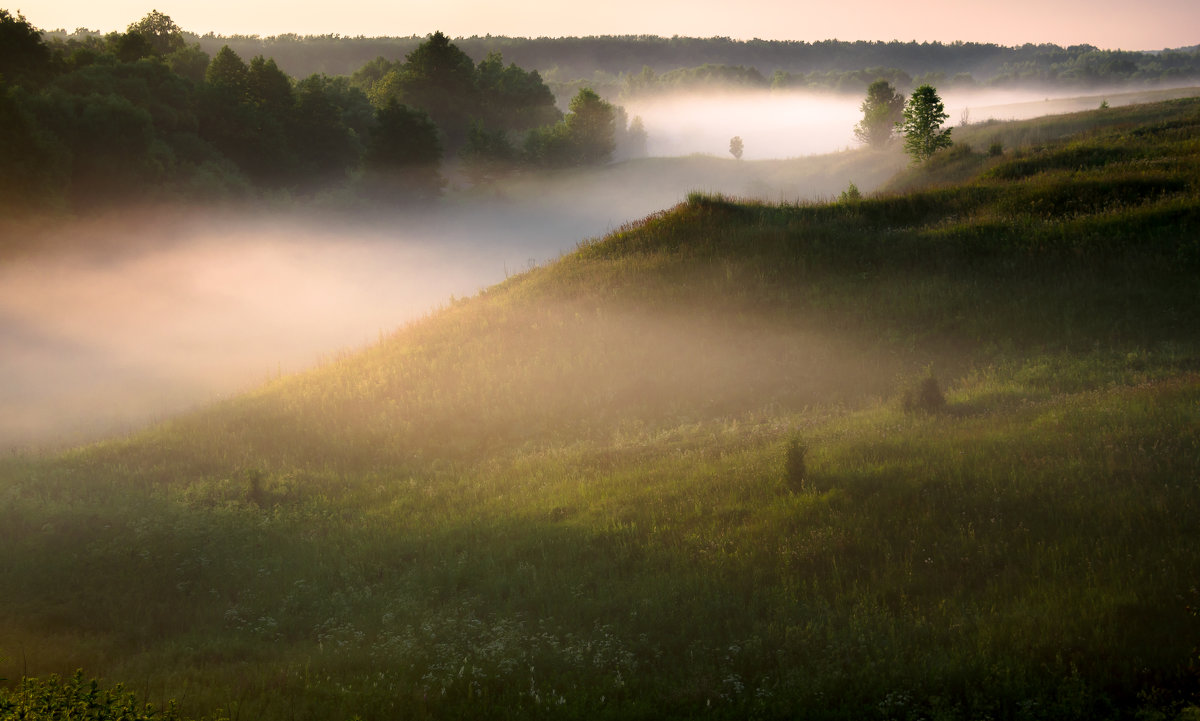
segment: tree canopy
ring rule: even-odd
[[[372,60],[349,76],[307,75],[296,80],[275,59],[260,51],[246,61],[233,40],[208,53],[166,15],[155,9],[120,33],[62,35],[49,41],[23,17],[0,9],[0,209],[85,209],[118,203],[254,197],[256,192],[310,193],[333,184],[384,202],[435,196],[446,184],[440,167],[446,156],[463,163],[467,178],[482,183],[518,165],[576,165],[611,161],[618,133],[630,155],[644,152],[645,134],[639,122],[626,129],[624,117],[591,90],[576,97],[565,119],[542,77],[491,52],[477,64],[441,32],[425,38],[400,61]]]
[[[152,11],[139,21],[130,24],[127,29],[128,33],[140,35],[147,41],[155,54],[161,57],[181,49],[185,46],[182,31],[173,21],[170,17],[156,10]]]
[[[586,165],[606,162],[610,160],[615,149],[614,107],[589,88],[583,88],[570,102],[568,114],[565,119],[566,126],[575,146],[576,164]]]
[[[39,31],[35,28],[20,14],[14,16],[6,10],[0,8],[0,77],[11,83],[31,83],[43,81],[50,73],[51,50],[45,44]]]
[[[399,103],[393,99],[376,112],[376,124],[367,146],[364,163],[372,178],[372,193],[394,199],[408,196],[427,197],[439,193],[445,182],[437,169],[443,153],[436,126],[426,113]]]
[[[554,95],[536,71],[526,71],[514,64],[505,67],[500,53],[491,53],[476,67],[476,75],[480,96],[480,119],[493,128],[521,132],[537,127],[555,123],[561,118],[561,112],[556,108]]]
[[[208,66],[205,75],[205,82],[211,87],[220,89],[232,96],[239,98],[247,92],[249,70],[247,65],[227,44],[213,57]]]
[[[1085,44],[1068,46],[1029,43],[1011,46],[977,42],[853,41],[823,40],[816,41],[736,40],[725,37],[701,38],[648,36],[614,36],[521,38],[494,36],[455,38],[454,45],[476,60],[496,51],[522,68],[538,68],[547,82],[583,80],[600,93],[596,72],[613,78],[612,95],[623,91],[627,81],[649,69],[652,83],[640,83],[646,91],[671,90],[691,82],[706,83],[713,77],[697,70],[707,65],[756,70],[770,85],[780,87],[821,88],[860,93],[876,78],[886,78],[899,89],[927,83],[944,88],[952,84],[1004,87],[1031,82],[1062,87],[1085,88],[1116,82],[1145,84],[1200,78],[1200,54],[1195,47],[1155,52],[1104,50]],[[244,57],[270,53],[289,74],[300,78],[316,72],[350,74],[375,57],[402,58],[427,39],[422,37],[351,37],[282,35],[270,37],[207,37],[199,39],[211,55],[228,43]],[[659,83],[657,77],[681,69],[669,83]],[[758,83],[747,71],[737,85]]]
[[[431,37],[406,56],[406,60],[399,72],[397,87],[399,97],[390,98],[424,110],[455,146],[462,142],[472,117],[478,114],[478,94],[474,62],[441,32],[435,32]]]
[[[863,120],[855,126],[854,133],[859,142],[878,148],[885,146],[892,137],[895,127],[903,118],[905,99],[886,79],[877,79],[867,88],[867,95],[860,108],[863,113]]]
[[[922,85],[915,90],[904,107],[902,121],[899,126],[904,138],[904,148],[915,162],[921,162],[929,158],[938,150],[952,145],[951,128],[942,129],[942,125],[949,116],[944,109],[944,105],[934,88],[929,85]]]
[[[527,71],[514,64],[505,65],[500,53],[490,53],[477,65],[441,32],[432,35],[406,56],[404,62],[392,63],[381,56],[369,61],[350,75],[350,83],[363,90],[378,109],[393,101],[425,111],[441,131],[444,143],[450,151],[458,151],[467,140],[469,128],[477,124],[489,132],[523,133],[531,129],[556,123],[563,116],[555,104],[555,96],[536,71]]]
[[[570,112],[556,125],[534,130],[526,137],[525,152],[528,159],[536,164],[549,167],[566,167],[605,163],[610,161],[616,146],[616,114],[613,106],[589,88],[582,88],[572,100],[569,107]]]

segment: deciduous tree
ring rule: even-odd
[[[142,19],[128,26],[127,31],[131,34],[135,33],[144,37],[156,55],[163,57],[184,47],[185,43],[181,28],[173,22],[170,17],[156,10],[153,10]]]
[[[917,88],[906,104],[903,113],[903,121],[898,125],[904,137],[904,146],[907,153],[912,157],[914,162],[922,162],[931,156],[938,150],[952,145],[951,128],[942,129],[942,125],[949,116],[944,109],[944,105],[934,88],[926,84]]]
[[[196,84],[204,82],[205,74],[210,61],[209,56],[202,49],[199,44],[195,43],[172,52],[166,59],[168,65],[173,72],[182,77],[186,78]]]
[[[344,123],[342,109],[334,102],[335,94],[327,89],[335,82],[326,76],[314,74],[298,83],[294,108],[289,129],[294,150],[305,175],[318,182],[344,177],[349,168],[357,162],[359,152],[354,135]]]
[[[399,97],[383,98],[384,104],[392,99],[425,111],[445,135],[451,146],[456,146],[464,140],[472,117],[477,114],[478,96],[474,62],[441,32],[437,32],[406,56],[406,61],[400,72],[398,87]]]
[[[139,33],[131,31],[123,34],[114,34],[110,36],[110,45],[111,51],[122,63],[133,63],[143,58],[151,57],[155,54],[153,46],[147,37]]]
[[[623,131],[618,134],[617,151],[619,156],[625,158],[638,158],[647,156],[647,148],[648,134],[640,116],[635,116],[628,124]],[[623,120],[625,116],[624,109],[619,110],[617,126],[619,130],[625,124]]]
[[[863,113],[863,120],[855,126],[854,133],[857,141],[876,148],[884,147],[892,137],[896,124],[902,120],[905,102],[904,98],[886,79],[877,79],[867,88],[867,95],[860,108]]]
[[[42,38],[41,33],[20,14],[14,16],[4,9],[0,9],[0,74],[8,83],[21,84],[26,82],[43,80],[48,76],[51,53]]]
[[[260,55],[252,59],[245,74],[246,90],[246,99],[260,109],[276,117],[282,117],[291,112],[296,101],[292,81],[277,65],[274,59],[267,59]]]
[[[237,54],[228,45],[224,45],[206,68],[205,80],[208,85],[219,90],[233,98],[242,99],[246,94],[248,82],[248,67]]]
[[[553,167],[566,167],[607,163],[611,160],[616,145],[615,120],[617,111],[590,88],[582,88],[571,102],[567,116],[555,125],[533,130],[526,138],[525,153],[528,160],[536,164]]]
[[[610,161],[615,148],[614,107],[589,88],[582,88],[569,105],[570,111],[565,120],[574,148],[577,163],[582,165],[606,163]]]
[[[364,162],[368,171],[368,192],[380,198],[401,200],[407,197],[425,197],[437,195],[445,183],[438,168],[442,155],[442,149],[437,128],[427,114],[417,109],[408,107],[393,100],[377,111],[377,122],[367,146]]]
[[[554,95],[536,71],[526,71],[511,63],[505,68],[501,54],[493,51],[477,67],[477,84],[480,94],[480,118],[489,127],[519,132],[555,123],[562,117],[562,113],[556,108]]]

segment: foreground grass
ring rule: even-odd
[[[443,311],[362,353],[137,436],[46,459],[7,459],[0,468],[0,677],[84,671],[124,682],[160,707],[175,697],[186,714],[255,718],[1007,718],[1176,718],[1198,701],[1200,400],[1196,103],[1178,102],[1151,109],[1136,123],[986,161],[964,184],[840,205],[760,206],[701,196]],[[932,363],[949,400],[938,412],[907,412],[894,400],[904,382]],[[784,455],[797,433],[810,448],[804,482],[785,482]]]
[[[949,411],[926,417],[883,406],[817,420],[803,416],[688,426],[601,445],[583,443],[421,477],[311,477],[305,484],[270,481],[256,500],[241,479],[196,480],[182,489],[90,495],[84,479],[40,477],[9,489],[5,577],[23,579],[25,603],[5,612],[22,623],[5,629],[6,649],[20,646],[42,671],[64,662],[188,696],[200,708],[226,707],[254,717],[307,713],[386,718],[407,715],[471,715],[486,708],[516,717],[551,710],[566,716],[744,714],[863,717],[882,703],[904,703],[912,712],[1017,718],[1092,718],[1152,702],[1181,703],[1195,690],[1197,488],[1200,386],[1193,374],[1153,380],[1154,372],[1107,368],[1127,382],[1072,390],[1043,386],[1042,363],[966,380],[950,394]],[[792,491],[781,481],[784,437],[799,425],[812,449],[807,486]]]

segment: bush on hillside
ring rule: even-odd
[[[921,378],[907,387],[902,396],[902,406],[905,411],[911,413],[917,412],[934,413],[946,409],[946,400],[938,382],[932,370],[928,370]]]
[[[855,183],[850,182],[846,190],[842,191],[837,201],[844,204],[857,202],[862,200],[862,195]]]
[[[806,457],[808,448],[798,436],[793,436],[788,444],[785,456],[784,480],[788,487],[795,492],[801,490],[806,486],[807,476]]]

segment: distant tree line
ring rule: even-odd
[[[129,200],[216,199],[288,193],[310,193],[338,186],[388,203],[436,195],[444,185],[444,161],[460,162],[477,183],[517,167],[557,167],[608,162],[620,140],[640,131],[640,120],[627,128],[624,112],[590,92],[578,94],[565,117],[536,71],[528,72],[492,53],[477,65],[439,32],[417,44],[402,62],[375,59],[346,77],[315,73],[296,81],[271,57],[257,53],[247,60],[227,43],[211,54],[157,10],[120,33],[47,38],[22,17],[0,9],[0,205],[9,208],[85,209]]]
[[[678,89],[685,90],[708,88],[732,88],[736,87],[751,88],[760,88],[769,87],[770,83],[755,67],[735,66],[707,63],[696,67],[675,69],[661,74],[657,73],[649,66],[644,66],[639,73],[625,76],[623,91],[625,95],[633,95],[666,91]]]
[[[1200,50],[1196,47],[1150,52],[1103,50],[1091,45],[1026,44],[1017,46],[959,42],[844,41],[828,40],[813,42],[646,36],[610,36],[530,39],[492,36],[455,39],[454,43],[468,55],[479,59],[496,52],[522,67],[538,69],[547,83],[611,79],[614,91],[623,87],[627,79],[649,68],[660,76],[707,66],[753,69],[763,78],[761,85],[780,87],[818,87],[858,92],[881,76],[899,85],[916,86],[925,83],[945,86],[957,81],[995,87],[1033,82],[1084,88],[1101,84],[1178,82],[1200,78]],[[188,44],[197,43],[211,55],[227,44],[242,57],[261,55],[275,59],[281,68],[299,78],[315,73],[348,75],[376,57],[403,58],[425,40],[421,37],[368,38],[333,36],[209,36],[184,35]],[[50,34],[66,40],[68,33],[60,29]],[[665,84],[669,86],[683,78],[671,77]],[[87,30],[77,30],[71,36],[87,35]]]
[[[638,117],[631,124],[622,109],[607,102],[589,88],[578,89],[564,114],[557,108],[555,95],[536,71],[527,71],[513,63],[505,65],[501,54],[493,51],[477,64],[443,34],[435,33],[400,61],[390,61],[381,56],[366,63],[349,76],[351,86],[362,91],[376,108],[403,102],[426,112],[442,133],[448,151],[461,160],[469,177],[478,183],[518,167],[554,168],[605,163],[619,150],[626,156],[644,154],[645,132]]]
[[[1033,60],[1002,65],[993,76],[976,76],[969,72],[947,72],[936,70],[913,74],[898,67],[871,66],[853,70],[815,70],[807,72],[776,70],[768,79],[754,67],[708,64],[658,73],[646,65],[638,72],[615,77],[593,73],[592,84],[599,86],[607,83],[616,96],[702,89],[711,87],[779,90],[802,89],[859,92],[881,77],[902,88],[929,84],[957,88],[1000,88],[1027,85],[1087,88],[1116,83],[1154,84],[1178,81],[1200,81],[1200,52],[1151,54],[1093,50],[1048,64]],[[1058,57],[1049,53],[1045,58]]]

